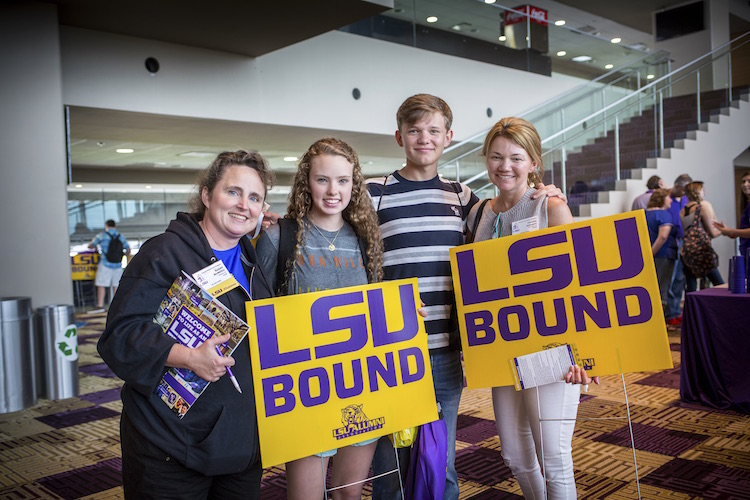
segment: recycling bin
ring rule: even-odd
[[[34,316],[35,327],[37,392],[39,397],[52,400],[63,399],[77,396],[79,392],[78,349],[78,342],[74,308],[72,305],[51,305],[36,309]]]
[[[0,320],[1,326],[0,337],[0,354],[2,377],[0,384],[0,413],[8,413],[18,411],[35,405],[37,401],[37,394],[35,378],[35,361],[32,322],[32,314],[31,297],[5,297],[0,300]]]

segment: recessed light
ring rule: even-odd
[[[651,79],[655,78],[655,75],[653,74],[648,74],[646,78],[650,80]]]
[[[592,57],[587,55],[582,55],[574,57],[571,59],[576,62],[586,62],[592,60]]]
[[[462,28],[461,25],[457,24],[451,27],[452,30],[457,31],[461,31]]]
[[[214,157],[215,153],[200,151],[191,151],[187,152],[178,154],[178,156],[187,157]]]
[[[150,185],[145,185],[145,189],[152,189],[152,186]]]
[[[497,1],[495,0],[485,0],[483,1],[487,4],[493,4]]]
[[[561,19],[562,20],[558,20],[553,23],[557,26],[562,26],[566,24],[566,21]]]
[[[289,156],[288,157],[284,157],[283,160],[287,162],[293,162],[297,161],[298,158],[297,157]]]
[[[435,16],[430,16],[426,18],[426,21],[429,23],[434,23],[438,21],[438,18]]]
[[[617,37],[611,39],[611,43],[616,44],[620,43],[622,40],[621,38]]]
[[[556,53],[557,56],[561,57],[566,55],[567,53],[566,51],[562,50]]]
[[[76,183],[75,188],[81,188],[84,186],[81,184],[77,184]]]
[[[130,148],[120,148],[116,149],[116,152],[122,154],[129,154],[134,152],[134,150]]]
[[[615,66],[612,64],[607,64],[606,66],[605,64],[605,69],[611,69]]]
[[[507,37],[503,35],[498,37],[499,41],[503,42],[506,41]]]

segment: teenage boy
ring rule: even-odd
[[[439,158],[452,139],[452,111],[444,100],[428,94],[419,94],[408,98],[398,109],[396,141],[404,150],[407,165],[388,176],[367,180],[367,187],[377,211],[384,244],[384,277],[388,280],[417,277],[420,295],[427,313],[425,325],[436,398],[441,406],[447,429],[447,473],[444,500],[456,500],[459,493],[457,474],[454,465],[457,415],[463,383],[458,332],[450,320],[451,310],[455,302],[451,275],[449,249],[464,242],[464,222],[471,208],[478,200],[468,186],[438,177],[437,170]],[[398,474],[389,474],[373,481],[373,500],[401,499]],[[396,465],[393,447],[386,436],[380,440],[373,461],[373,471],[376,476],[394,469]],[[540,194],[561,195],[559,189],[549,185]]]

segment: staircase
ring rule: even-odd
[[[615,170],[615,134],[611,129],[605,136],[594,139],[591,143],[582,147],[580,151],[567,156],[566,162],[569,205],[574,216],[586,215],[587,210],[581,211],[582,206],[600,202],[600,193],[616,189],[617,181]],[[708,122],[715,121],[718,116],[729,112],[727,91],[722,90],[705,91],[700,94],[700,126],[698,122],[697,104],[698,96],[694,94],[666,98],[662,102],[664,147],[667,151],[687,138],[696,136],[690,133],[696,131]],[[648,168],[649,160],[659,158],[660,145],[660,132],[657,126],[659,109],[651,105],[640,114],[619,126],[620,179],[644,179],[654,173],[643,174],[642,170]],[[742,100],[747,101],[750,88],[734,89],[735,104]],[[561,168],[561,161],[555,161],[552,168],[558,173]],[[671,179],[667,177],[665,182],[670,183]],[[551,174],[546,180],[551,181]]]

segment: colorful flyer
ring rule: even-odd
[[[416,311],[420,303],[416,279],[410,279],[247,302],[247,321],[254,333],[249,335],[263,467],[268,467],[388,434],[436,420],[437,409],[423,320]]]
[[[451,249],[451,261],[467,384],[469,388],[514,385],[513,358],[566,344],[576,344],[584,368],[593,376],[666,369],[673,367],[644,211],[640,210],[622,214],[494,239]]]

